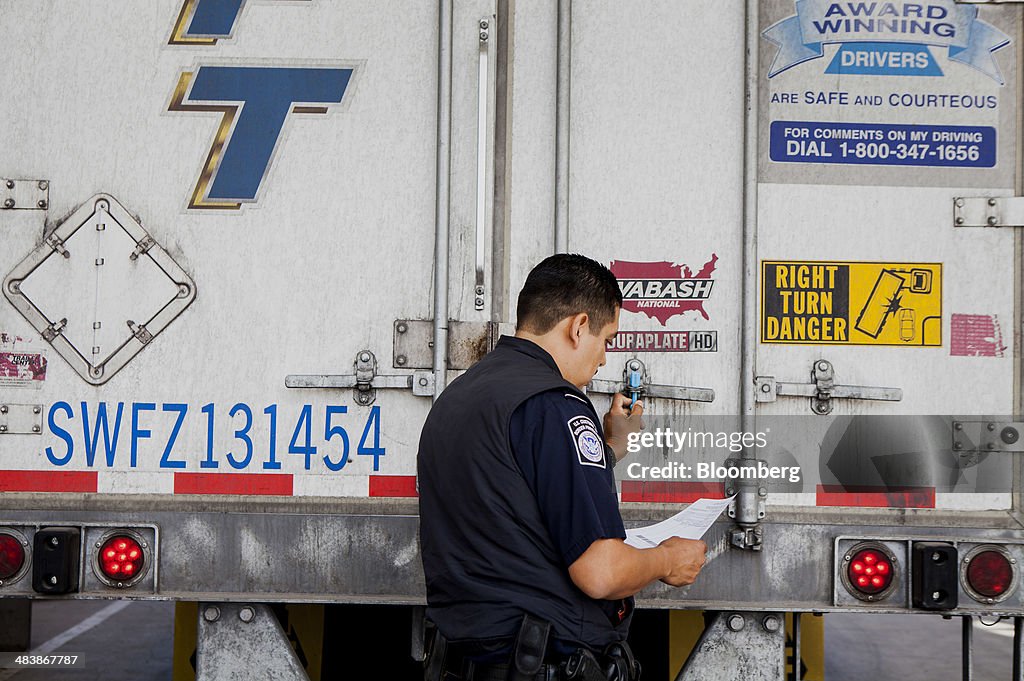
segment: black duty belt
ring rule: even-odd
[[[470,678],[473,681],[507,681],[509,674],[508,665],[501,664],[493,665],[474,665]],[[534,676],[529,678],[533,681],[560,681],[566,678],[563,665],[544,664]]]

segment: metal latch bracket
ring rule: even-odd
[[[377,370],[378,366],[376,356],[369,350],[361,350],[356,355],[353,367],[355,373],[340,375],[286,375],[285,386],[291,388],[352,388],[354,400],[361,406],[370,406],[376,401],[376,391],[380,389],[411,389],[415,396],[433,396],[435,383],[433,373],[429,371],[416,371],[411,374],[391,375],[378,375]]]
[[[693,387],[655,384],[651,384],[647,368],[641,360],[635,357],[626,361],[624,369],[622,382],[595,379],[591,381],[587,388],[588,392],[599,394],[608,394],[613,395],[620,392],[635,399],[646,397],[711,403],[715,400],[714,389]]]
[[[833,366],[826,360],[821,359],[814,362],[811,372],[812,384],[780,382],[771,376],[760,376],[755,379],[756,385],[755,394],[757,402],[775,402],[778,396],[810,397],[812,412],[821,415],[831,414],[834,406],[833,399],[854,399],[888,401],[902,401],[902,390],[898,388],[836,385]]]
[[[984,227],[1000,228],[1017,227],[1024,227],[1024,197],[1018,196],[1008,197],[958,197],[954,199],[954,226],[967,228]]]

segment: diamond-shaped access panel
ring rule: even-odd
[[[90,384],[103,384],[122,368],[194,301],[197,292],[194,282],[112,195],[98,194],[83,204],[61,224],[6,277],[2,285],[5,296],[61,356]]]

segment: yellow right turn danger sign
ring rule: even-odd
[[[762,261],[761,298],[761,343],[882,345],[887,346],[942,346],[942,264],[936,263],[825,262],[818,261]]]

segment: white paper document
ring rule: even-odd
[[[702,498],[690,504],[686,509],[667,519],[656,524],[627,530],[625,543],[641,549],[654,547],[673,536],[689,539],[700,539],[720,515],[732,502],[734,496],[722,499],[712,499]]]

